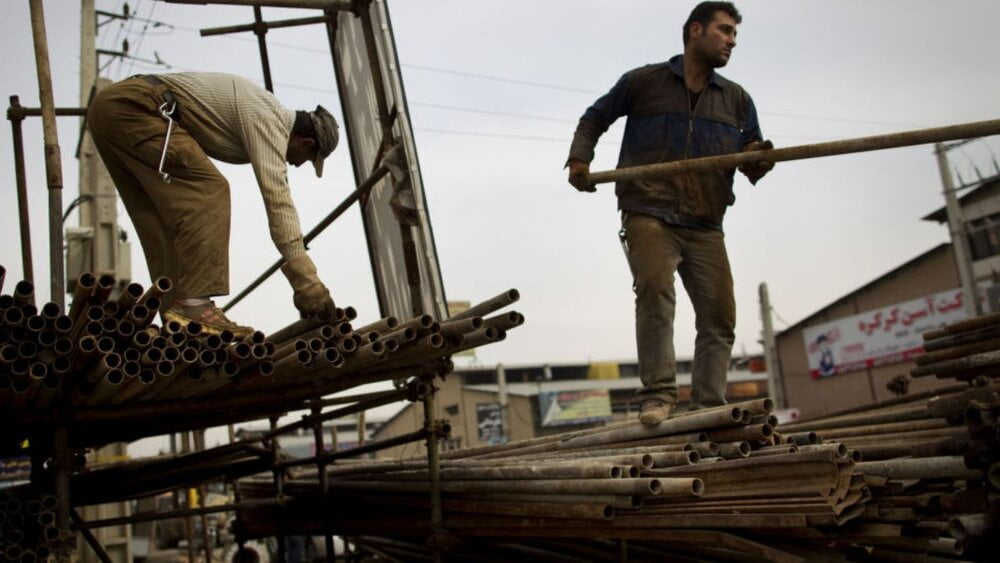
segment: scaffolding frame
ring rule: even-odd
[[[229,410],[243,406],[242,415],[228,415],[214,420],[228,424],[267,417],[272,429],[260,440],[231,441],[230,446],[264,442],[276,452],[278,435],[310,425],[313,430],[317,455],[294,464],[315,463],[324,479],[327,464],[337,458],[356,456],[413,441],[426,440],[431,488],[431,518],[433,535],[428,541],[440,561],[447,536],[443,528],[438,439],[449,435],[446,421],[433,420],[435,390],[433,379],[450,371],[451,366],[437,365],[412,379],[421,385],[379,394],[360,396],[355,404],[323,413],[323,407],[344,402],[315,400],[320,388],[308,393],[294,390],[280,401],[281,408],[256,408],[247,401],[229,405]],[[114,408],[58,408],[14,421],[31,427],[32,485],[54,492],[59,501],[55,520],[60,531],[60,544],[55,555],[58,561],[69,561],[74,530],[79,531],[101,561],[111,561],[100,542],[89,532],[93,528],[181,516],[188,517],[260,505],[260,501],[241,502],[236,489],[236,503],[222,507],[191,508],[88,522],[83,520],[70,503],[70,478],[72,471],[72,449],[82,438],[71,437],[71,425],[90,425],[103,428],[100,438],[124,440],[170,433],[172,444],[175,432],[197,431],[213,425],[170,423],[133,428],[126,432],[110,430],[113,425],[137,416],[148,418],[198,412],[212,400],[206,399],[151,406],[130,405]],[[176,3],[246,5],[254,9],[254,23],[202,31],[203,36],[249,31],[256,33],[266,88],[273,91],[265,34],[269,29],[323,23],[334,54],[338,12],[350,12],[362,22],[371,82],[375,93],[382,139],[378,150],[381,157],[395,145],[393,129],[399,110],[388,105],[371,15],[372,0],[165,0]],[[51,300],[62,307],[65,300],[62,242],[61,168],[58,145],[53,133],[55,116],[85,116],[88,108],[55,108],[51,94],[51,76],[40,0],[32,0],[32,15],[42,108],[24,108],[13,95],[8,113],[13,133],[24,273],[33,284],[33,269],[21,122],[28,116],[42,116],[46,132],[46,169],[49,182],[49,204]],[[397,438],[366,444],[347,451],[325,454],[322,421],[350,412],[359,412],[403,399],[423,401],[425,420],[422,430]],[[399,234],[405,254],[406,279],[409,283],[409,313],[424,313],[428,305],[422,282],[429,279],[434,288],[430,311],[443,319],[446,313],[436,255],[430,251],[431,272],[422,272],[416,250],[412,226],[400,223]],[[350,195],[303,238],[307,244],[356,202],[365,200],[373,188],[389,174],[389,168],[380,162]],[[263,21],[261,6],[322,9],[324,16],[269,22]],[[278,427],[279,414],[305,407],[313,413],[300,422]],[[272,266],[225,307],[232,307],[278,269],[280,262]],[[281,504],[282,471],[291,464],[274,464],[273,469],[277,497],[265,504]],[[326,530],[327,560],[334,560],[332,533]],[[425,243],[434,246],[428,223],[423,224]],[[392,306],[381,291],[378,298],[383,312]],[[284,561],[284,540],[279,533],[279,560]],[[206,562],[211,560],[211,547],[204,538]],[[41,469],[47,459],[55,470],[45,474]],[[195,433],[195,452],[204,448],[203,442]],[[188,541],[189,556],[193,558],[193,541]],[[341,74],[334,56],[335,73]],[[408,166],[411,175],[417,168]],[[376,280],[384,279],[376,271]]]

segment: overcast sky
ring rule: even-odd
[[[616,235],[619,225],[612,188],[604,185],[596,194],[579,194],[566,183],[563,165],[578,115],[630,68],[667,59],[681,50],[681,26],[694,2],[547,0],[389,1],[389,6],[447,298],[477,302],[513,286],[521,291],[526,324],[510,333],[505,342],[478,350],[483,365],[635,360],[631,279]],[[744,17],[731,61],[721,73],[744,86],[755,99],[765,137],[787,146],[999,118],[1000,68],[995,39],[1000,4],[993,0],[942,2],[932,0],[854,1],[756,0],[737,3]],[[755,187],[737,175],[736,198],[724,223],[739,307],[735,352],[759,353],[758,284],[768,283],[779,330],[947,239],[947,229],[919,219],[944,204],[932,146],[917,147],[780,164]],[[232,72],[262,83],[258,51],[252,35],[199,38],[198,28],[251,22],[250,8],[176,5],[150,0],[129,0],[137,19],[103,23],[97,39],[100,49],[119,50],[127,37],[133,57],[170,65],[102,57],[103,75],[115,80],[137,73],[194,70]],[[341,116],[326,39],[319,27],[274,30],[268,34],[276,95],[290,108],[312,108],[319,102]],[[363,321],[379,317],[359,212],[352,210],[312,244],[311,253],[339,305],[354,305]],[[249,166],[219,166],[232,185],[233,208],[231,286],[237,292],[278,257],[267,232],[262,204]],[[56,105],[79,106],[79,11],[73,1],[45,2]],[[288,173],[305,231],[311,228],[354,188],[348,153],[343,144],[328,161],[324,179],[316,180],[309,166]],[[4,95],[18,94],[23,105],[39,106],[27,1],[7,5],[7,31],[0,40],[5,56],[0,82]],[[47,203],[40,119],[25,122],[35,275],[42,300],[48,297]],[[11,281],[22,277],[10,134],[0,135],[0,170],[6,179],[0,192],[0,259]],[[271,332],[296,318],[287,282],[277,275],[230,313],[235,320]],[[990,176],[1000,144],[995,136],[951,152],[951,163],[965,182],[975,178],[974,166]],[[59,118],[66,206],[78,194],[75,152],[79,124],[75,118]],[[676,320],[677,354],[689,358],[694,348],[693,312],[682,296]],[[601,140],[592,170],[614,168],[624,123],[622,119]],[[120,222],[133,241],[133,278],[147,285],[149,280],[134,231],[120,205]],[[264,9],[265,20],[312,15],[303,11]],[[97,0],[98,9],[120,13],[122,0]]]

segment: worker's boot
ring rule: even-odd
[[[203,333],[219,335],[224,330],[231,331],[236,339],[242,338],[251,335],[255,330],[251,327],[239,325],[228,319],[222,310],[216,306],[214,302],[210,301],[205,305],[186,306],[175,303],[166,311],[162,313],[164,324],[173,321],[180,323],[183,328],[193,321],[201,325]]]
[[[660,399],[647,399],[641,402],[639,420],[644,425],[650,426],[655,425],[669,418],[673,408],[673,404]]]

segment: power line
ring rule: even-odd
[[[153,2],[149,11],[137,43],[135,47],[135,53],[139,53],[140,48],[149,28],[149,24],[158,4],[157,2]],[[130,61],[130,65],[126,75],[130,74],[135,62],[134,58]]]

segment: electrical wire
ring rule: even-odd
[[[152,21],[152,16],[156,9],[158,3],[154,1],[152,3],[139,38],[133,50],[133,52],[137,54],[140,52],[141,46],[149,28],[149,22]],[[129,67],[125,74],[126,76],[130,75],[135,63],[135,57],[130,57],[130,62]]]

